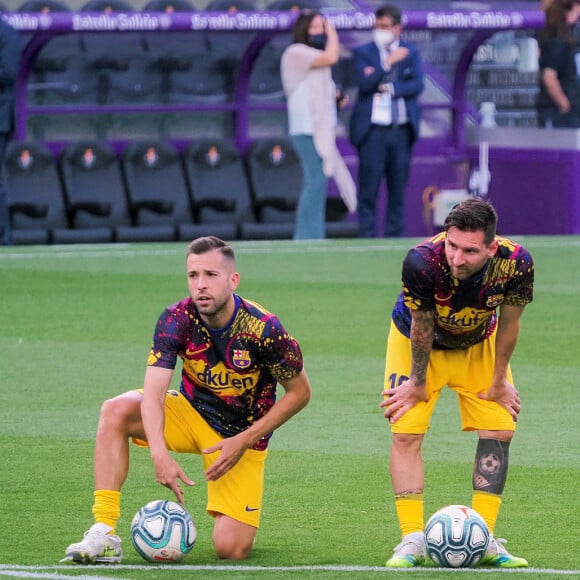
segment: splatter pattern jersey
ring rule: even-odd
[[[506,238],[497,237],[498,250],[481,271],[465,280],[459,281],[450,272],[445,255],[445,233],[441,233],[411,249],[404,260],[402,276],[403,289],[393,309],[392,316],[395,326],[406,336],[410,338],[411,310],[434,311],[435,321],[434,349],[464,349],[484,340],[493,333],[497,323],[497,307],[503,304],[521,306],[528,304],[533,298],[534,264],[531,256],[524,247]]]
[[[225,437],[233,436],[248,428],[252,423],[267,413],[275,403],[277,383],[292,378],[303,369],[303,357],[298,343],[284,328],[277,317],[259,305],[235,295],[236,308],[232,320],[225,328],[215,331],[208,329],[201,320],[191,298],[186,298],[164,310],[158,320],[147,365],[171,369],[175,368],[178,356],[183,362],[180,391],[215,431]],[[254,449],[266,449],[270,433],[255,444]]]

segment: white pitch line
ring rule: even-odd
[[[381,566],[332,565],[308,566],[263,566],[241,565],[184,565],[176,564],[128,565],[118,564],[113,566],[109,565],[94,566],[97,571],[106,570],[112,573],[116,570],[130,570],[152,572],[162,570],[176,572],[212,571],[219,572],[225,571],[234,572],[317,572],[315,571],[344,573],[363,572],[386,573],[400,572],[409,573],[429,572],[433,574],[464,573],[478,574],[498,573],[498,568],[465,568],[449,569],[429,567],[417,567],[402,569],[394,569]],[[57,566],[40,566],[6,565],[0,564],[0,575],[8,575],[3,572],[21,572],[20,577],[35,578],[81,579],[88,580],[110,580],[111,576],[64,576],[56,574],[39,576],[31,574],[49,574],[49,571],[71,570],[71,565]],[[502,569],[501,573],[528,574],[546,574],[552,576],[580,576],[580,570],[568,570],[533,568],[521,568],[517,569]]]
[[[49,573],[51,572],[31,572],[23,570],[5,570],[0,567],[0,576],[16,578],[54,579],[59,580],[111,580],[111,576],[78,575],[64,575],[57,572]],[[129,580],[128,578],[123,580]]]
[[[49,259],[104,258],[115,258],[161,256],[185,256],[184,248],[174,249],[135,249],[78,251],[70,250],[64,251],[44,252],[0,253],[0,262],[4,259],[12,260],[45,258]],[[408,245],[370,246],[342,246],[338,247],[322,246],[290,245],[286,247],[280,246],[259,246],[245,247],[232,244],[237,255],[274,254],[287,254],[292,253],[296,254],[311,253],[331,253],[344,252],[353,253],[372,252],[401,251],[408,249]]]
[[[165,248],[152,248],[145,246],[121,244],[101,245],[92,245],[65,246],[39,246],[37,251],[22,252],[8,251],[0,251],[0,260],[37,259],[42,257],[51,258],[105,258],[147,256],[174,256],[185,255],[185,245],[177,247]],[[231,242],[237,254],[294,253],[349,253],[405,251],[420,238],[410,238],[404,241],[368,244],[342,245],[333,243],[329,240],[311,241],[245,241]],[[541,248],[580,247],[580,239],[567,239],[561,241],[557,239],[543,240],[539,238],[531,239],[521,235],[517,240],[530,248]]]

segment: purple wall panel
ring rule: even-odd
[[[490,148],[490,164],[491,180],[489,188],[489,198],[497,209],[500,217],[499,232],[506,235],[557,235],[580,234],[580,151],[500,148]],[[478,164],[477,150],[470,151],[470,159],[455,159],[445,156],[429,156],[422,152],[414,157],[407,192],[405,212],[407,235],[414,237],[426,237],[438,231],[431,223],[429,210],[426,218],[423,196],[425,189],[432,186],[439,189],[466,189],[468,169]],[[384,231],[387,193],[383,183],[377,205],[376,230],[380,236]],[[358,163],[354,152],[349,152],[343,143],[342,149],[351,172],[356,180]],[[337,195],[336,189],[331,182],[329,195]]]
[[[572,150],[521,150],[493,148],[490,152],[490,165],[491,179],[489,196],[500,216],[500,229],[502,233],[509,234],[543,235],[580,234],[580,185],[577,178],[580,173],[580,152]]]

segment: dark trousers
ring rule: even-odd
[[[405,193],[409,176],[412,150],[412,130],[409,124],[396,127],[386,127],[373,125],[362,144],[358,147],[359,165],[359,196],[358,200],[359,228],[359,236],[366,238],[375,237],[376,204],[381,181],[385,177],[388,195],[385,236],[390,237],[399,237],[405,234],[404,212]]]
[[[0,245],[9,245],[13,244],[11,227],[6,188],[5,187],[3,162],[10,135],[4,133],[0,133]]]

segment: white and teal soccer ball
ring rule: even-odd
[[[189,512],[182,506],[176,502],[168,500],[156,500],[145,505],[135,515],[131,524],[131,540],[137,552],[146,560],[152,562],[176,562],[181,560],[191,551],[195,544],[197,535],[196,526]]]
[[[450,505],[435,512],[428,521],[425,530],[425,538],[426,552],[437,565],[450,568],[465,568],[475,566],[486,552],[490,539],[490,533],[484,520],[478,513],[469,507],[460,505]]]

